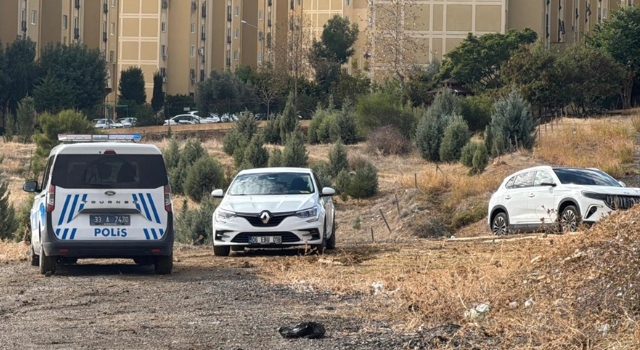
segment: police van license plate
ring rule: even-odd
[[[281,244],[282,242],[282,237],[280,236],[250,236],[249,239],[249,243],[252,244]]]
[[[90,226],[130,226],[130,215],[107,215],[103,214],[101,215],[90,215]]]

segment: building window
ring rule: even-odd
[[[26,11],[27,10],[23,9],[21,11],[21,21],[26,21]]]
[[[240,10],[239,12],[239,6],[235,6],[235,16],[238,17],[239,15]]]
[[[191,58],[195,57],[195,46],[193,45],[191,45],[190,50],[190,57],[193,57]]]
[[[235,28],[237,29],[234,29],[234,38],[237,39],[239,38],[239,29]]]
[[[166,57],[166,45],[162,44],[164,45],[161,45],[161,55],[164,60]]]
[[[115,35],[115,27],[116,27],[114,22],[111,22],[110,25],[110,35]]]
[[[31,15],[31,23],[32,25],[36,25],[37,21],[37,12],[36,10],[32,10]]]
[[[110,51],[109,56],[109,61],[111,62],[115,62],[115,53],[112,49],[112,51]]]
[[[103,33],[105,33],[107,32],[107,22],[105,21],[103,21],[103,27],[102,25]]]
[[[301,6],[301,0],[297,0],[297,5],[300,6]]]
[[[160,68],[160,74],[163,78],[166,77],[166,68]]]
[[[233,54],[233,58],[236,62],[238,59],[239,54],[238,50],[235,50]]]
[[[116,7],[116,0],[111,0],[111,7]]]
[[[62,27],[63,29],[67,29],[68,27],[68,17],[67,15],[63,15],[62,18]]]
[[[260,22],[261,21],[263,20],[263,12],[264,11],[260,10],[258,16],[259,14],[258,18]]]
[[[346,0],[346,6],[350,6],[350,0]]]
[[[263,33],[262,31],[258,31],[258,39],[259,41],[263,41]]]
[[[162,22],[161,25],[161,32],[166,32],[166,22]]]
[[[74,18],[74,29],[79,29],[79,20],[77,16],[75,17]]]
[[[262,63],[263,59],[262,53],[258,53],[257,59],[258,63]]]
[[[191,23],[191,33],[195,33],[195,29],[196,27],[195,23]]]

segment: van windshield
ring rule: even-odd
[[[161,155],[122,155],[84,154],[82,155],[58,155],[53,166],[52,185],[68,189],[91,188],[116,188],[139,189],[155,189],[169,184],[164,162]]]

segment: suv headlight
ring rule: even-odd
[[[319,215],[318,217],[319,212],[318,207],[314,207],[314,208],[307,209],[296,212],[296,216],[303,219],[308,219],[307,222],[311,222],[316,221],[319,219]]]
[[[220,209],[219,209],[215,211],[216,221],[223,222],[225,222],[237,216],[236,215],[234,212],[232,212],[228,211]]]

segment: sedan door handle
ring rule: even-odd
[[[530,193],[528,196],[531,198],[535,197],[535,194],[534,193]]]
[[[508,200],[511,199],[511,196],[507,195],[508,196],[503,197]]]

